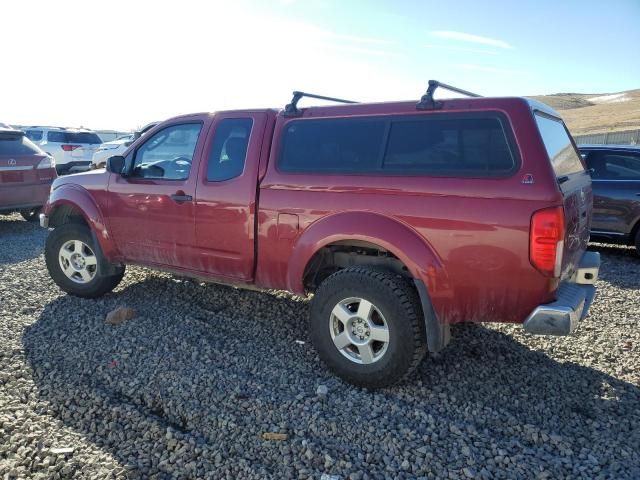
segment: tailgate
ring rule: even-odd
[[[561,184],[561,190],[563,194],[563,202],[565,217],[565,234],[562,269],[563,277],[572,275],[580,261],[589,241],[593,199],[590,175],[586,172],[582,174],[573,174]]]
[[[562,277],[571,276],[587,248],[590,233],[593,199],[591,178],[585,168],[568,131],[561,119],[542,112],[535,111],[535,118],[551,164],[556,176],[563,199],[563,204],[565,220],[565,235],[563,248]]]
[[[38,173],[36,169],[37,164],[47,156],[43,155],[18,155],[14,156],[0,155],[0,185],[30,184],[39,183]]]

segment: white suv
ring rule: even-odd
[[[57,173],[62,174],[89,170],[91,166],[91,161],[94,153],[102,142],[101,138],[93,131],[82,129],[71,129],[56,127],[23,127],[27,137],[55,158]]]

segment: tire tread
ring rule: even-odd
[[[89,241],[100,264],[102,260],[102,254],[99,247],[94,246],[90,231],[87,226],[71,223],[66,223],[55,228],[48,236],[45,245],[45,262],[50,275],[58,287],[67,293],[71,295],[83,298],[96,298],[100,297],[114,289],[121,282],[125,272],[125,267],[119,267],[117,272],[112,275],[101,275],[99,270],[94,280],[88,284],[75,284],[64,275],[59,266],[57,257],[60,243],[69,240],[76,239]]]
[[[361,276],[361,281],[384,286],[395,297],[406,314],[403,320],[408,323],[411,333],[410,341],[412,354],[407,369],[400,364],[373,379],[364,380],[358,375],[339,374],[347,381],[362,387],[375,388],[391,386],[405,381],[415,370],[424,358],[427,351],[426,337],[421,305],[415,288],[404,278],[391,272],[363,267],[349,267],[338,271],[325,279],[316,292],[314,300],[325,298],[331,294],[336,285],[343,278],[353,275]],[[312,315],[318,313],[319,305],[312,305]]]

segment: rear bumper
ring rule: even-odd
[[[37,207],[43,206],[47,201],[49,194],[51,182],[27,185],[23,184],[18,184],[10,186],[0,186],[0,210],[5,212]]]
[[[589,308],[595,295],[595,283],[597,279],[600,265],[600,255],[595,252],[585,252],[575,273],[571,279],[562,282],[557,292],[556,301],[536,307],[524,322],[523,327],[526,332],[539,335],[554,335],[559,336],[571,334],[577,327],[579,322],[587,316]]]

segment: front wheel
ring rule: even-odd
[[[20,213],[24,220],[31,222],[34,222],[39,220],[39,215],[42,210],[41,206],[36,208],[26,209],[20,210]]]
[[[64,291],[75,296],[87,298],[94,298],[99,297],[112,290],[117,286],[123,277],[125,270],[124,266],[115,268],[115,273],[107,273],[102,271],[102,267],[105,263],[100,250],[86,226],[75,224],[65,224],[55,228],[48,236],[45,247],[45,259],[48,271],[56,284]]]
[[[386,387],[402,381],[415,369],[426,354],[426,343],[425,328],[420,303],[416,292],[407,280],[395,274],[359,267],[354,267],[341,270],[327,278],[320,286],[313,299],[311,309],[311,337],[320,357],[334,373],[346,381],[358,386],[370,388]]]

